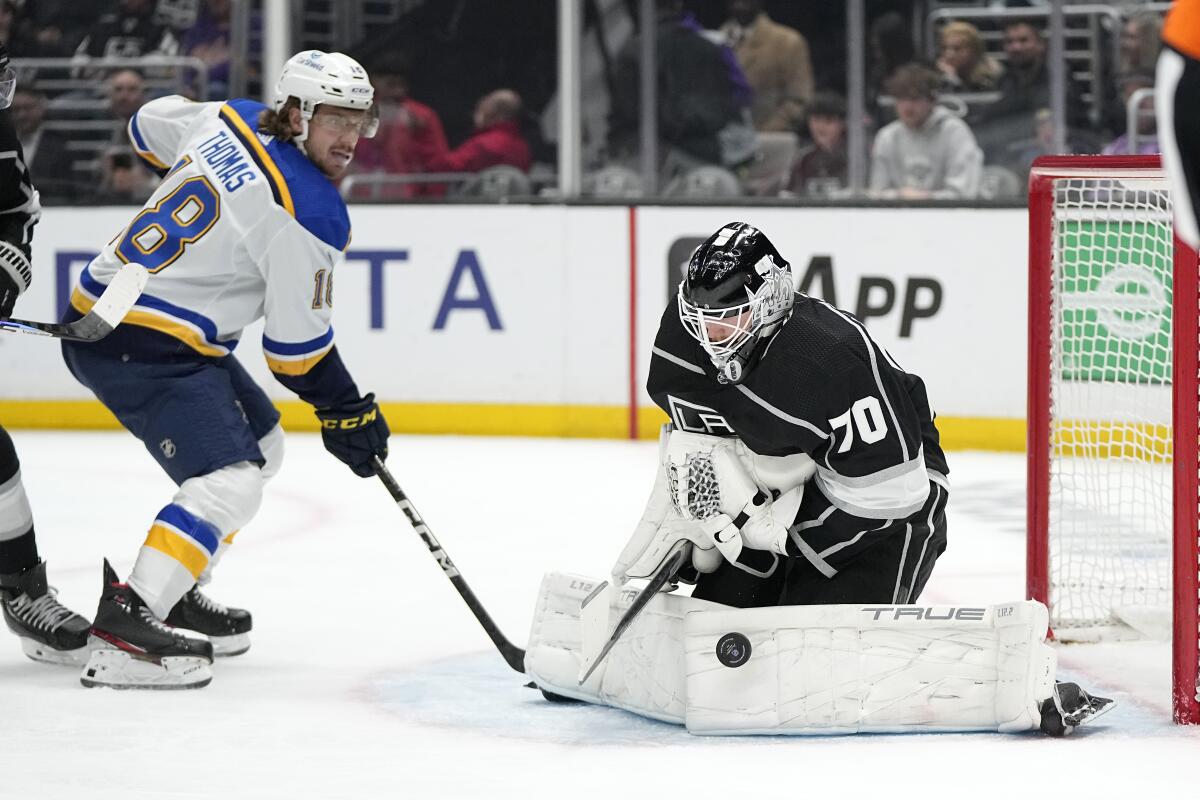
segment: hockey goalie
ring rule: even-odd
[[[988,730],[1008,732],[1036,729],[1062,736],[1110,708],[1112,702],[1055,680],[1056,652],[1044,642],[1049,620],[1044,605],[1030,601],[991,605],[927,606],[918,599],[946,542],[947,466],[922,379],[902,369],[854,316],[795,290],[789,265],[762,232],[745,223],[729,223],[695,250],[678,293],[662,316],[649,371],[648,392],[671,419],[660,437],[658,473],[643,517],[605,582],[558,574],[547,574],[540,589],[525,664],[529,675],[547,696],[600,703],[682,725],[695,734],[828,734]],[[680,582],[695,584],[690,596],[674,589]],[[629,581],[648,580],[639,593]]]

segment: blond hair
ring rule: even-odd
[[[992,88],[999,79],[1002,69],[997,61],[987,54],[985,44],[979,31],[973,24],[959,20],[953,20],[945,25],[940,32],[940,43],[944,47],[949,37],[958,36],[964,38],[972,59],[959,78],[966,84],[975,88]]]

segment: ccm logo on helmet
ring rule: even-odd
[[[928,608],[909,606],[902,607],[870,607],[861,609],[862,612],[873,614],[873,620],[878,621],[882,618],[886,620],[898,621],[904,618],[916,619],[930,621],[982,621],[986,612],[985,608],[954,607]]]

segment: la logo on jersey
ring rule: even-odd
[[[713,435],[736,435],[736,432],[723,416],[711,408],[685,401],[668,394],[668,402],[673,422],[676,428],[683,431]]]

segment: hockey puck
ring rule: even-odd
[[[734,632],[726,634],[720,638],[716,646],[716,655],[719,662],[726,667],[735,668],[742,666],[747,662],[751,654],[751,646],[747,637],[742,634]]]

